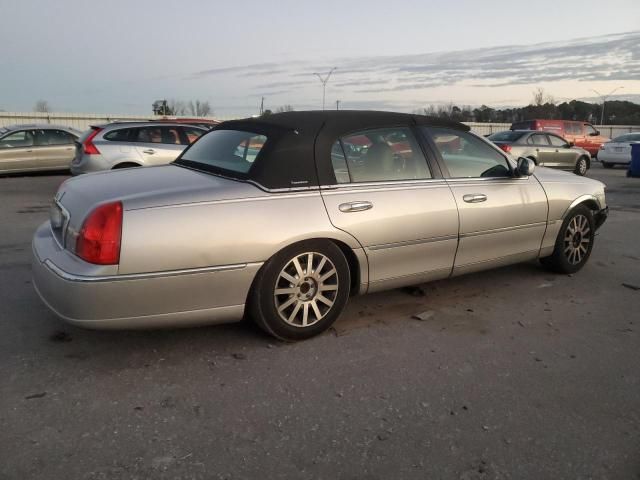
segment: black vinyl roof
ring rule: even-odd
[[[333,143],[342,136],[362,130],[391,127],[432,126],[449,128],[469,132],[469,127],[458,122],[420,115],[382,111],[329,110],[325,111],[298,111],[277,113],[261,117],[226,121],[216,126],[213,130],[243,130],[266,135],[268,140],[251,169],[248,178],[270,189],[311,187],[335,182],[331,165],[330,153]]]
[[[339,125],[348,129],[357,130],[363,128],[375,128],[376,126],[409,124],[452,128],[468,132],[471,128],[459,122],[423,115],[393,112],[364,110],[326,110],[324,111],[296,111],[276,113],[265,116],[223,122],[220,126],[232,126],[236,124],[258,124],[295,129],[317,128],[323,124],[332,125]]]

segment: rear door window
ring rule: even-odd
[[[44,135],[46,139],[46,144],[51,145],[64,145],[73,144],[75,140],[75,137],[69,133],[61,130],[45,130]]]
[[[173,126],[150,126],[146,127],[135,128],[130,141],[142,143],[167,144],[174,145],[181,144],[179,127]]]
[[[527,144],[532,145],[544,146],[548,146],[549,145],[549,141],[547,139],[547,135],[543,134],[532,134],[527,140]]]
[[[334,142],[331,152],[333,169],[338,183],[390,181],[424,179],[432,178],[426,159],[410,129],[405,127],[370,130],[355,133],[344,137]]]
[[[131,138],[133,131],[138,129],[122,128],[124,129],[117,129],[104,134],[103,138],[106,140],[111,141],[127,142]]]

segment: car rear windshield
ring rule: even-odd
[[[527,132],[517,131],[506,131],[502,132],[499,132],[491,135],[487,138],[492,141],[509,142],[514,142],[521,138]]]
[[[189,148],[184,153],[175,163],[223,174],[239,174],[244,178],[251,168],[267,140],[265,135],[252,132],[237,130],[214,130],[204,135]]]
[[[635,133],[637,134],[627,134],[619,136],[613,139],[612,142],[618,143],[631,142],[640,141],[640,133]]]

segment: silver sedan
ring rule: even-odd
[[[380,112],[288,112],[263,118],[225,122],[197,140],[171,165],[91,174],[67,180],[55,195],[50,219],[36,231],[33,241],[34,287],[52,311],[69,322],[91,328],[136,328],[221,323],[251,317],[268,333],[285,340],[305,339],[324,331],[338,318],[350,296],[404,286],[536,259],[555,272],[572,273],[582,269],[592,252],[595,231],[604,222],[607,212],[603,183],[539,166],[524,157],[515,162],[493,144],[473,134],[462,124],[415,115]]]
[[[517,158],[524,157],[533,160],[537,165],[571,171],[578,175],[584,176],[590,167],[591,155],[587,150],[577,147],[558,135],[549,132],[530,130],[512,130],[492,134],[488,138],[504,151]]]
[[[82,132],[66,126],[47,124],[31,124],[27,125],[15,125],[0,128],[0,173],[27,172],[49,170],[68,170],[75,151],[74,144]]]

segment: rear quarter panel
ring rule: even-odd
[[[331,238],[342,241],[354,249],[362,248],[353,237],[331,225],[319,192],[289,194],[270,194],[258,198],[216,201],[129,210],[125,206],[119,274],[174,270],[258,262],[264,262],[281,249],[295,242],[312,238]]]

